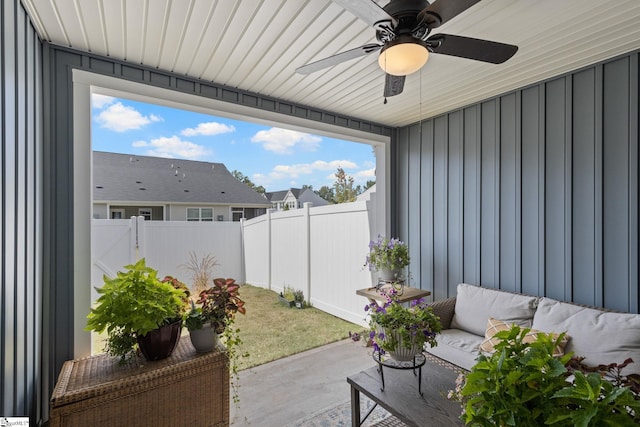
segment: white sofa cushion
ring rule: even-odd
[[[438,334],[436,338],[438,343],[437,347],[430,347],[425,345],[425,351],[450,362],[469,371],[476,363],[476,358],[480,355],[479,346],[484,338],[474,334],[457,329],[447,329]]]
[[[453,319],[450,327],[474,333],[482,338],[485,334],[485,330],[489,316],[509,323],[514,323],[524,327],[530,328],[539,297],[514,294],[498,290],[471,285],[462,283],[458,285]]]
[[[588,308],[547,298],[542,298],[533,319],[533,328],[556,333],[566,331],[571,338],[565,349],[565,353],[574,352],[574,356],[581,356],[585,357],[584,363],[594,366],[601,364],[620,363],[630,357],[635,361],[624,369],[622,374],[636,373],[640,374],[640,315],[636,314],[604,312],[596,309]]]

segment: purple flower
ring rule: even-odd
[[[371,330],[369,336],[371,340],[372,338],[372,341],[375,337],[375,331]]]

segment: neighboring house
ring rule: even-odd
[[[235,178],[223,164],[184,160],[93,151],[93,219],[122,219],[134,216],[144,216],[146,220],[199,221],[238,221],[242,218],[251,218],[264,214],[271,205],[263,196]]]
[[[304,204],[308,202],[312,203],[312,206],[322,206],[327,205],[330,203],[322,198],[309,188],[291,188],[287,190],[272,192],[266,192],[265,196],[271,203],[271,207],[276,210],[295,209],[302,208]]]
[[[366,190],[364,192],[357,196],[356,201],[366,201],[370,200],[372,193],[373,195],[376,191],[376,185],[374,184]]]

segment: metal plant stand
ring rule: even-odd
[[[425,365],[426,357],[421,352],[414,356],[412,360],[406,361],[399,361],[389,357],[385,359],[377,350],[373,354],[373,358],[376,363],[378,363],[378,371],[380,375],[382,383],[381,391],[384,391],[385,385],[383,367],[402,370],[413,370],[414,376],[417,376],[418,384],[418,391],[421,396],[423,396],[422,388],[422,366]]]

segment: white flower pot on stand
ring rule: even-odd
[[[384,330],[385,335],[390,334],[389,336],[393,336],[394,339],[397,344],[394,351],[389,351],[390,356],[394,359],[400,361],[411,361],[418,354],[422,352],[421,346],[416,343],[412,343],[411,348],[405,348],[403,340],[398,331],[392,330],[388,331]]]

